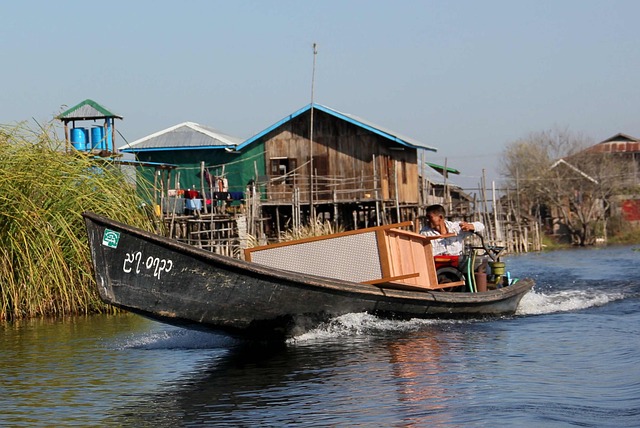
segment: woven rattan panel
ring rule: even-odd
[[[252,252],[251,257],[252,262],[263,264],[272,267],[303,273],[356,282],[362,282],[377,279],[382,277],[375,231],[365,233],[302,243],[281,247],[270,248]]]

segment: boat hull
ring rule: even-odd
[[[290,337],[299,334],[329,318],[348,313],[366,312],[386,317],[403,318],[474,317],[512,315],[523,295],[533,287],[533,280],[526,279],[508,287],[481,293],[457,293],[437,291],[410,291],[307,275],[278,269],[218,255],[125,225],[91,213],[84,213],[98,292],[104,302],[166,323],[219,331],[234,335],[265,339]]]

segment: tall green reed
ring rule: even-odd
[[[0,126],[0,321],[39,316],[61,316],[97,312],[114,311],[100,301],[93,285],[94,279],[84,223],[81,212],[92,211],[150,231],[152,227],[148,212],[142,208],[146,198],[139,195],[117,164],[76,152],[66,152],[65,143],[56,137],[53,127],[30,129],[25,123],[11,126]]]

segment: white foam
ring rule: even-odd
[[[522,299],[516,311],[516,315],[534,315],[579,310],[597,306],[601,306],[613,301],[623,299],[625,294],[619,293],[610,293],[592,290],[571,290],[555,292],[547,294],[533,290],[525,295]]]
[[[236,341],[227,337],[205,332],[178,328],[170,328],[165,330],[147,333],[142,335],[138,334],[127,339],[118,347],[122,349],[130,348],[151,349],[204,349],[227,348]]]
[[[351,313],[336,317],[314,329],[288,340],[288,344],[337,338],[347,336],[358,336],[374,334],[379,332],[408,331],[415,331],[426,325],[449,323],[455,323],[460,321],[450,320],[425,319],[395,320],[382,319],[367,313]]]
[[[382,319],[367,313],[350,313],[332,319],[314,329],[288,340],[289,344],[339,338],[347,336],[360,336],[392,331],[404,332],[417,330],[427,325],[460,323],[465,322],[473,322],[473,320],[412,319],[407,321]],[[610,302],[622,299],[626,296],[622,293],[615,293],[592,290],[577,290],[559,291],[546,294],[534,290],[524,296],[517,309],[516,315],[534,315],[573,311],[604,305]]]

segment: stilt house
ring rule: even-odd
[[[265,232],[279,232],[282,228],[304,224],[319,217],[341,225],[348,229],[414,219],[418,214],[418,208],[422,203],[420,189],[421,168],[428,168],[419,159],[420,155],[436,149],[355,116],[343,113],[319,104],[310,104],[290,114],[249,139],[241,140],[211,128],[189,122],[180,124],[143,138],[120,148],[122,152],[135,154],[138,161],[176,164],[180,177],[164,177],[162,181],[164,188],[201,189],[205,199],[213,193],[208,187],[207,177],[225,177],[230,193],[241,194],[245,202],[251,200],[253,206],[259,205],[259,211],[252,214],[263,222]],[[151,172],[146,172],[147,181],[159,181]]]
[[[340,217],[348,228],[412,219],[419,203],[419,181],[418,150],[436,151],[436,149],[355,116],[343,113],[319,104],[308,105],[289,115],[239,145],[236,150],[243,152],[252,147],[252,153],[264,153],[262,160],[265,167],[265,175],[256,178],[262,197],[263,213],[272,218],[282,217],[286,222],[290,216],[295,224],[296,215],[305,217],[316,216],[333,221]]]

